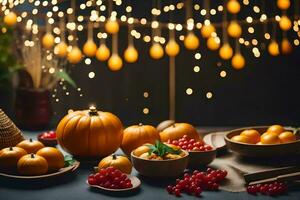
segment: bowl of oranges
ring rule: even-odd
[[[271,157],[275,155],[278,156],[282,156],[296,154],[300,152],[300,136],[297,132],[297,129],[289,128],[284,127],[280,125],[274,125],[270,126],[263,126],[243,128],[237,129],[230,132],[226,134],[225,139],[227,148],[243,156],[254,157]]]

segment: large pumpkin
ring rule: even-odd
[[[138,124],[140,125],[134,125],[129,127],[124,130],[123,138],[121,148],[126,155],[130,157],[130,155],[131,151],[142,145],[146,143],[154,144],[156,140],[160,140],[159,134],[155,127],[148,125]]]
[[[42,157],[34,154],[28,154],[20,158],[17,164],[18,172],[22,175],[26,175],[30,176],[41,175],[46,174],[48,170],[48,164],[45,158]]]
[[[75,156],[84,157],[104,157],[109,155],[115,152],[120,146],[122,141],[123,131],[123,127],[121,122],[118,117],[117,117],[111,113],[98,111],[93,107],[91,107],[90,110],[76,111],[70,113],[63,118],[58,125],[56,133],[58,142],[62,147],[66,151]]]
[[[166,142],[170,139],[171,140],[177,140],[181,138],[185,135],[186,135],[191,139],[200,140],[200,137],[196,130],[191,124],[185,123],[176,123],[172,125],[160,132],[160,138],[162,142]]]
[[[17,163],[19,159],[23,156],[27,154],[27,153],[24,149],[17,147],[8,147],[10,148],[5,148],[0,151],[0,171],[11,172],[15,172],[17,169]]]

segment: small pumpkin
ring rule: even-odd
[[[33,176],[38,175],[42,175],[47,173],[48,169],[48,164],[45,158],[41,157],[43,156],[36,155],[32,153],[33,154],[28,154],[20,158],[20,159],[17,164],[17,167],[19,174],[24,175]]]
[[[111,166],[117,169],[118,169],[122,172],[128,174],[130,174],[132,170],[132,165],[129,159],[125,156],[120,156],[113,154],[109,156],[104,158],[99,162],[98,167],[99,169],[106,168]]]
[[[159,134],[155,127],[148,125],[138,124],[140,125],[134,125],[129,127],[124,130],[123,138],[121,148],[125,154],[129,157],[130,157],[130,155],[131,151],[142,145],[146,143],[154,144],[156,140],[160,140]]]
[[[164,121],[163,121],[157,125],[156,129],[160,132],[174,124],[175,124],[175,121],[173,120],[166,120]]]
[[[34,153],[34,154],[40,149],[46,147],[42,144],[44,143],[38,142],[40,141],[33,140],[30,138],[31,139],[22,141],[15,146],[22,148],[29,154]]]
[[[8,147],[10,148],[5,148],[0,151],[0,170],[2,171],[9,172],[13,172],[17,171],[17,164],[19,159],[23,156],[27,154],[27,152],[23,149],[19,147]]]
[[[189,139],[194,139],[197,141],[201,140],[200,139],[200,137],[196,130],[191,124],[185,123],[176,123],[171,126],[167,128],[160,132],[160,138],[162,142],[166,142],[170,139],[171,140],[177,140],[181,138],[185,135],[187,135]]]
[[[91,107],[90,110],[87,110],[71,112],[62,119],[58,125],[56,133],[58,142],[62,147],[66,151],[75,156],[84,157],[104,157],[109,155],[115,152],[120,146],[122,141],[123,131],[123,126],[119,118],[111,113],[107,112],[97,111],[95,107]]]
[[[35,154],[41,156],[47,160],[48,166],[48,171],[53,172],[53,171],[57,171],[62,168],[63,168],[65,163],[64,162],[64,157],[61,151],[60,152],[57,148],[51,147],[45,147],[41,149]]]

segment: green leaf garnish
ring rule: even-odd
[[[182,151],[179,149],[174,149],[167,145],[157,140],[156,139],[155,145],[146,145],[148,146],[150,150],[148,152],[149,156],[150,155],[153,153],[161,157],[162,157],[169,153],[179,155]]]
[[[73,165],[75,163],[75,159],[70,155],[65,155],[64,158],[65,163],[65,167],[67,167]]]

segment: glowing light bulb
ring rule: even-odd
[[[240,37],[242,33],[242,29],[240,25],[235,21],[231,21],[233,22],[230,22],[229,27],[228,25],[227,31],[229,35],[230,36],[234,38],[236,38]]]
[[[280,54],[279,50],[279,46],[277,42],[276,41],[273,41],[269,44],[268,48],[268,52],[273,56],[278,56]]]
[[[149,52],[150,56],[154,59],[161,59],[159,58],[163,57],[164,53],[164,51],[162,47],[159,43],[154,43],[150,48]]]
[[[165,48],[167,55],[171,56],[175,56],[179,53],[180,49],[179,45],[177,43],[174,39],[170,39]]]
[[[210,37],[213,32],[215,32],[215,27],[211,24],[204,24],[206,25],[202,26],[201,31],[201,35],[205,38],[206,38]]]
[[[227,43],[223,44],[219,51],[219,54],[221,58],[225,60],[229,60],[232,56],[233,54],[233,50],[229,44],[230,43]]]
[[[105,44],[101,44],[97,50],[96,53],[96,58],[100,61],[105,61],[109,59],[110,55],[110,51],[106,45]]]
[[[292,25],[292,23],[290,19],[285,15],[283,15],[280,19],[279,23],[279,27],[283,30],[286,31],[290,29],[291,29]]]
[[[6,25],[9,26],[14,26],[17,22],[17,15],[13,12],[12,11],[10,12],[6,15],[5,15],[3,20]]]
[[[73,46],[71,50],[68,54],[68,58],[67,56],[68,61],[72,64],[76,64],[80,62],[82,57],[82,54],[80,49],[76,46],[74,48]]]
[[[292,52],[293,48],[291,44],[287,38],[284,38],[281,43],[281,50],[282,54],[290,54]]]
[[[240,11],[240,7],[241,9],[240,3],[236,0],[229,0],[227,4],[227,9],[230,13],[235,14],[239,13]]]
[[[123,62],[121,58],[118,54],[112,54],[112,56],[110,57],[108,61],[108,65],[109,69],[113,71],[117,71],[121,69],[123,65]]]
[[[216,50],[219,49],[220,45],[220,39],[217,37],[209,37],[207,41],[207,45],[208,49],[212,50]]]
[[[84,45],[83,48],[83,52],[86,56],[91,57],[95,56],[97,50],[97,46],[93,40],[92,39],[88,39]]]
[[[55,54],[62,58],[67,56],[68,52],[67,51],[68,46],[67,45],[65,42],[61,42],[55,46],[54,51]]]
[[[125,50],[124,55],[125,62],[126,61],[129,63],[133,63],[137,61],[138,59],[138,52],[135,48],[135,47],[131,45]]]
[[[196,37],[194,33],[190,32],[191,33],[187,33],[189,34],[185,37],[184,42],[185,47],[190,50],[194,50],[198,48],[199,46],[199,39]]]
[[[290,0],[277,0],[277,4],[278,8],[280,8],[282,10],[287,10],[290,6]]]
[[[105,29],[108,33],[113,34],[117,33],[119,30],[119,25],[117,21],[115,20],[110,19],[106,22],[105,27]]]
[[[43,47],[47,49],[51,49],[53,47],[54,43],[54,37],[51,33],[47,33],[43,36],[42,41],[42,43]]]
[[[244,68],[245,64],[245,60],[243,56],[239,53],[236,53],[232,58],[231,63],[233,68],[239,70],[243,68]]]

